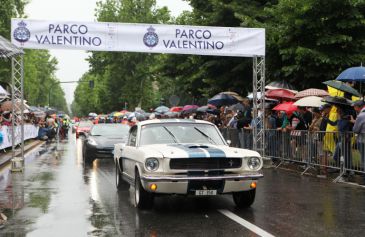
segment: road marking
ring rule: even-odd
[[[253,224],[247,221],[233,213],[225,209],[219,209],[218,211],[227,217],[241,225],[262,237],[273,237],[275,236],[271,234]]]

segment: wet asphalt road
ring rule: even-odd
[[[298,174],[282,170],[265,169],[265,178],[259,182],[255,203],[251,208],[243,210],[236,209],[230,195],[204,198],[173,196],[156,198],[154,209],[146,211],[139,211],[133,205],[133,188],[127,188],[123,191],[116,192],[113,160],[96,160],[92,167],[84,167],[82,163],[81,140],[70,139],[56,144],[45,145],[28,154],[26,158],[26,169],[24,173],[9,173],[9,166],[0,169],[0,211],[4,212],[10,219],[0,231],[0,236],[152,236],[259,236],[255,233],[270,234],[276,236],[364,236],[365,226],[365,188],[342,184],[333,184],[328,181],[311,177],[303,177]],[[267,232],[255,232],[251,230],[258,227]],[[255,226],[248,227],[245,221],[249,222]],[[228,217],[232,215],[235,221]]]

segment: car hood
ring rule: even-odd
[[[260,156],[257,152],[250,150],[235,148],[224,145],[202,144],[156,144],[143,146],[140,149],[144,150],[145,154],[153,154],[160,153],[162,157],[171,158],[206,158],[213,157],[218,158],[231,157],[229,158],[236,157],[240,157],[240,158],[249,156],[253,156],[260,157]]]
[[[118,143],[125,143],[126,141],[126,139],[125,138],[121,138],[105,137],[92,136],[92,140],[93,139],[96,141],[97,145],[97,147],[110,148],[114,149],[114,145]]]

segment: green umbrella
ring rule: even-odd
[[[324,84],[339,90],[356,96],[361,97],[361,94],[355,89],[350,86],[349,86],[342,82],[333,80],[329,80],[322,83]]]

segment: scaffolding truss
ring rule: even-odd
[[[253,125],[252,129],[253,135],[253,150],[259,152],[263,157],[264,153],[265,143],[264,144],[265,139],[265,135],[264,131],[265,125],[265,96],[264,98],[265,90],[265,57],[253,57]],[[260,93],[260,98],[257,97],[259,91]]]
[[[12,126],[11,130],[12,138],[12,171],[22,171],[24,167],[24,92],[24,77],[23,56],[22,54],[11,57],[12,63]],[[17,151],[16,147],[19,141],[20,151],[16,156]]]

